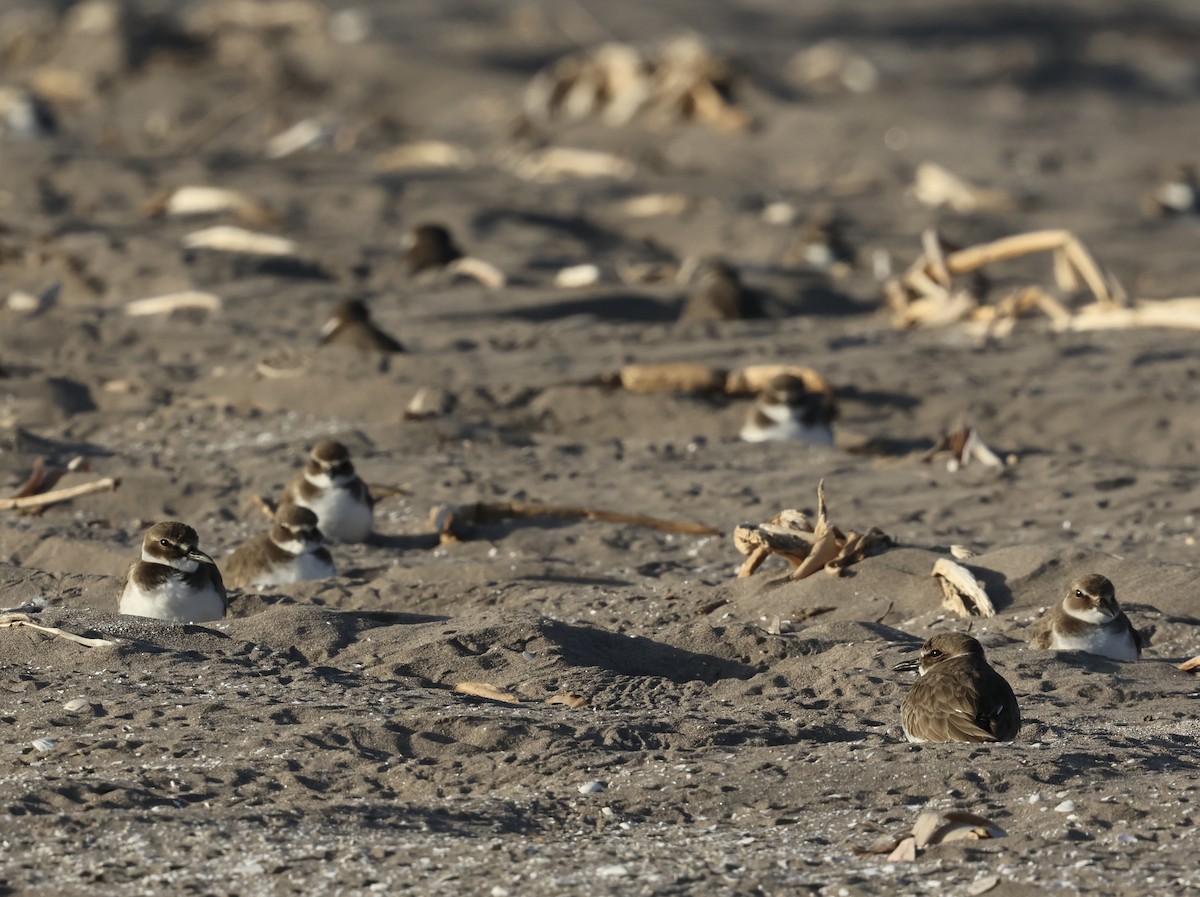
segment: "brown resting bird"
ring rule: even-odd
[[[921,676],[901,701],[901,710],[904,734],[910,742],[964,742],[981,743],[1014,740],[1022,723],[1016,698],[1007,681],[988,664],[981,643],[964,633],[950,632],[936,635],[922,646],[919,659],[906,661],[896,665],[895,670],[919,670]]]

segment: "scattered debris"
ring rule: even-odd
[[[469,169],[477,164],[475,154],[462,146],[438,140],[424,140],[400,145],[377,155],[373,161],[374,170],[382,173],[399,172],[427,169]]]
[[[943,453],[948,453],[947,468],[951,473],[967,466],[972,460],[977,460],[985,466],[999,468],[1016,463],[1016,456],[1011,454],[1004,461],[987,446],[974,428],[963,426],[943,435],[934,446],[919,456],[922,462],[929,463]]]
[[[294,257],[298,255],[298,247],[294,241],[278,236],[254,232],[238,227],[227,225],[219,225],[190,233],[183,238],[184,249],[205,249],[224,252],[232,252],[256,255]]]
[[[818,517],[814,526],[803,512],[792,509],[782,511],[769,521],[760,525],[744,524],[735,528],[734,541],[739,553],[747,556],[738,573],[739,579],[752,575],[771,554],[779,555],[794,567],[788,579],[800,580],[822,569],[834,576],[843,574],[846,567],[893,547],[895,541],[875,526],[864,533],[851,532],[845,533],[828,522],[823,479],[818,485]]]
[[[106,477],[98,481],[32,495],[0,499],[0,510],[21,510],[48,506],[95,493],[115,490],[120,484],[120,478]]]
[[[23,291],[14,291],[7,297],[7,309],[34,317],[53,307],[56,303],[61,292],[61,283],[55,282],[43,290],[36,296]]]
[[[1198,655],[1181,664],[1179,664],[1177,668],[1186,672],[1191,672],[1196,670],[1200,670],[1200,655]]]
[[[505,274],[497,267],[490,263],[474,257],[465,256],[456,259],[449,263],[445,269],[452,277],[466,277],[475,280],[488,289],[495,290],[502,289],[506,284],[507,280]]]
[[[943,592],[942,606],[961,617],[994,617],[996,611],[984,587],[967,568],[951,560],[940,558],[934,565],[931,575],[936,578]]]
[[[159,314],[169,314],[182,310],[200,310],[210,312],[219,312],[222,307],[221,297],[211,293],[196,291],[185,291],[177,293],[131,301],[125,304],[125,313],[130,316],[145,316]]]
[[[1012,198],[1004,192],[976,187],[936,163],[924,162],[917,169],[912,190],[914,197],[923,204],[934,208],[946,206],[959,213],[966,214],[978,211],[1011,211],[1016,205]]]
[[[477,682],[469,681],[455,684],[452,691],[459,693],[494,701],[512,704],[521,703],[521,697],[485,682]]]
[[[525,180],[547,183],[554,183],[569,178],[611,178],[628,181],[636,172],[636,164],[615,154],[602,151],[562,147],[547,147],[526,153],[506,154],[501,156],[501,160],[514,174]]]
[[[122,644],[122,640],[84,637],[74,634],[57,627],[45,626],[35,623],[30,615],[25,613],[6,613],[0,615],[0,628],[26,627],[88,647],[115,647]]]
[[[91,702],[84,698],[75,698],[63,705],[63,710],[70,713],[77,713],[83,710],[92,708]]]
[[[642,218],[680,215],[697,206],[697,199],[682,193],[654,193],[632,197],[621,202],[618,207],[624,215],[634,218]]]
[[[827,39],[796,54],[787,66],[792,76],[803,87],[816,93],[832,93],[842,89],[857,93],[869,93],[878,86],[879,75],[875,65],[867,58],[850,50],[841,42]]]
[[[329,122],[316,118],[310,118],[298,122],[271,138],[267,143],[264,152],[269,159],[280,159],[304,150],[324,147],[333,142],[337,129]]]
[[[1124,308],[1125,295],[1119,284],[1104,275],[1084,245],[1068,230],[1049,230],[1021,234],[955,251],[932,229],[922,234],[923,252],[902,276],[886,281],[885,294],[896,326],[901,328],[945,326],[965,322],[975,325],[983,335],[1003,335],[1010,331],[1017,316],[1036,309],[1048,315],[1058,329],[1069,329],[1079,316],[1038,286],[1023,287],[995,305],[985,305],[982,297],[967,287],[954,287],[952,277],[977,271],[987,264],[1021,257],[1038,252],[1052,252],[1054,261],[1054,273],[1059,289],[1067,293],[1077,292],[1084,283],[1094,296],[1093,308],[1104,310]]]
[[[579,709],[588,707],[590,703],[588,698],[582,695],[571,692],[567,692],[553,696],[547,700],[547,704],[561,704],[573,709]]]
[[[980,840],[1006,837],[1007,833],[993,822],[977,815],[960,811],[949,811],[942,813],[931,811],[923,811],[919,815],[908,836],[900,838],[884,833],[880,834],[868,848],[858,848],[854,851],[860,855],[877,854],[888,854],[888,862],[914,862],[918,851],[940,844],[964,840]],[[994,883],[974,893],[981,893],[995,886]]]
[[[666,40],[654,53],[646,54],[629,44],[607,43],[586,52],[564,56],[534,76],[525,91],[523,105],[529,120],[540,124],[559,119],[575,121],[598,115],[609,126],[622,126],[644,112],[675,120],[697,120],[723,132],[744,132],[752,123],[750,115],[730,101],[735,76],[731,65],[715,56],[698,36],[686,35]]]
[[[255,370],[261,376],[265,378],[286,378],[298,376],[304,373],[312,361],[310,357],[298,354],[286,349],[282,349],[270,354],[257,363]]]
[[[425,420],[444,415],[453,409],[457,402],[456,397],[451,393],[438,388],[420,387],[409,402],[402,416],[404,420]]]
[[[44,493],[53,488],[65,474],[77,472],[90,472],[90,466],[83,456],[75,456],[64,466],[48,466],[44,458],[39,457],[34,461],[31,473],[26,480],[10,498],[17,499]]]
[[[563,289],[577,289],[591,286],[599,282],[601,274],[600,269],[597,265],[588,263],[564,268],[558,271],[554,279],[554,286]]]
[[[225,188],[202,186],[186,186],[153,198],[146,204],[145,211],[148,217],[157,217],[163,215],[184,217],[226,214],[232,214],[250,225],[274,227],[279,225],[279,218],[267,208],[239,191]]]
[[[476,503],[460,505],[446,503],[434,506],[430,513],[430,523],[442,542],[459,542],[469,537],[469,527],[473,525],[492,524],[514,519],[548,518],[566,520],[590,520],[644,527],[669,532],[701,536],[721,535],[721,531],[706,525],[682,521],[675,521],[579,506],[557,506],[520,502],[505,503]]]

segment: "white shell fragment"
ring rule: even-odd
[[[946,558],[939,558],[935,563],[931,575],[936,578],[943,591],[943,606],[961,617],[969,617],[975,615],[985,617],[994,617],[996,612],[994,606],[982,585],[967,568]]]
[[[334,128],[317,119],[304,119],[269,140],[264,151],[268,158],[275,159],[283,158],[303,150],[322,146],[332,141]]]
[[[607,152],[575,148],[549,147],[510,161],[511,170],[522,179],[541,182],[554,182],[567,178],[613,178],[621,180],[632,178],[636,171],[636,165],[632,162]]]
[[[583,264],[562,269],[555,276],[554,283],[556,287],[567,289],[581,288],[593,285],[600,280],[600,268],[594,264]]]
[[[44,753],[48,752],[54,749],[57,743],[54,738],[45,737],[39,738],[31,742],[32,746],[38,751]]]
[[[592,794],[601,792],[606,790],[607,785],[603,782],[598,780],[594,780],[578,786],[578,790],[580,794]]]
[[[179,310],[194,309],[218,313],[222,307],[222,299],[214,294],[197,291],[185,291],[183,292],[136,300],[126,303],[125,314],[132,316],[142,316],[158,314],[169,314]]]
[[[486,287],[493,290],[503,288],[506,283],[506,277],[500,269],[491,263],[472,257],[463,257],[453,261],[446,266],[446,270],[453,276],[464,276],[474,279]]]
[[[63,710],[72,713],[76,713],[92,706],[86,698],[76,698],[63,705]]]
[[[188,249],[208,249],[217,251],[236,252],[257,255],[280,256],[297,256],[298,248],[294,241],[282,237],[250,231],[239,227],[227,225],[219,225],[190,233],[183,238],[183,246]]]
[[[476,156],[464,147],[438,140],[426,140],[400,145],[378,155],[373,163],[376,170],[382,172],[390,172],[425,169],[440,169],[449,168],[468,169],[476,164]]]

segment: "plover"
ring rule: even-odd
[[[444,226],[433,224],[425,224],[415,227],[404,235],[402,246],[402,259],[410,275],[415,275],[423,271],[440,269],[462,257],[462,253],[457,246],[448,230]]]
[[[1066,651],[1081,651],[1123,661],[1137,661],[1146,643],[1143,634],[1134,628],[1118,604],[1113,585],[1106,577],[1096,574],[1086,574],[1072,582],[1065,597],[1040,620],[1031,643],[1033,648]]]
[[[730,265],[715,259],[698,262],[691,279],[696,285],[687,298],[679,314],[679,321],[700,321],[733,320],[762,317],[762,309],[756,298],[743,287],[736,269]]]
[[[774,441],[792,441],[832,447],[834,439],[831,427],[836,411],[832,396],[825,392],[809,391],[801,378],[788,374],[780,374],[772,379],[758,398],[739,434],[742,440],[751,442]]]
[[[198,549],[198,537],[194,529],[180,522],[162,522],[151,527],[144,537],[141,558],[133,563],[128,571],[119,604],[119,613],[187,622],[201,622],[222,619],[226,611],[226,593],[219,570],[212,558]]]
[[[289,502],[281,505],[275,513],[275,523],[270,532],[260,534],[237,549],[225,564],[229,587],[266,586],[328,578],[336,576],[331,554],[321,545],[322,539],[316,514],[307,508]]]
[[[403,345],[388,334],[377,327],[371,319],[367,306],[361,300],[349,300],[339,305],[321,329],[319,343],[323,346],[344,346],[366,351],[397,353],[405,351]]]
[[[919,659],[906,661],[896,665],[896,671],[919,670],[921,676],[901,701],[901,709],[904,735],[911,742],[982,742],[1011,741],[1016,737],[1021,721],[1016,697],[1006,680],[988,665],[982,646],[977,640],[963,633],[952,632],[935,635],[922,646]]]
[[[373,503],[366,485],[357,475],[345,446],[336,441],[325,439],[314,444],[304,470],[293,479],[284,490],[281,502],[290,502],[309,509],[316,514],[320,531],[328,539],[335,542],[354,543],[367,541],[373,527]]]

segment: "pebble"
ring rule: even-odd
[[[71,713],[75,713],[91,707],[90,702],[84,698],[76,698],[63,705],[63,710]]]
[[[630,873],[627,867],[618,864],[598,867],[595,871],[595,874],[600,877],[627,877]]]
[[[967,887],[966,892],[969,895],[980,895],[994,888],[998,885],[1000,880],[997,875],[990,875],[977,879]]]
[[[578,790],[580,794],[592,794],[604,791],[607,787],[605,783],[598,780],[594,780],[578,786]]]
[[[1138,839],[1135,835],[1124,833],[1116,835],[1116,841],[1120,843],[1136,843]]]
[[[1065,800],[1054,807],[1054,811],[1062,813],[1070,813],[1074,811],[1075,805],[1073,801],[1069,800]]]

